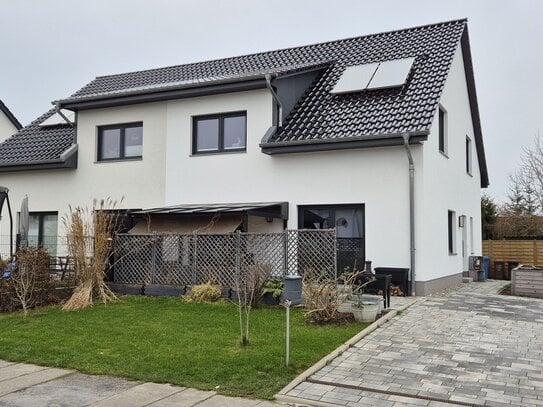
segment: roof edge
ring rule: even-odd
[[[260,78],[233,82],[208,84],[189,87],[182,87],[164,90],[157,88],[150,89],[145,92],[136,92],[132,93],[92,96],[85,98],[58,100],[59,106],[68,110],[82,110],[96,108],[110,107],[124,105],[194,97],[211,95],[223,93],[243,91],[259,89],[266,87],[266,82],[263,76]]]
[[[58,159],[50,160],[42,160],[30,161],[14,162],[0,163],[0,172],[12,172],[38,170],[59,169],[73,169],[77,168],[77,155],[78,149],[77,144],[73,144],[63,152]]]
[[[469,40],[468,28],[466,24],[461,37],[461,46],[468,93],[468,97],[469,101],[475,140],[481,180],[481,188],[487,188],[489,185],[489,179],[486,161],[479,110],[475,84],[475,80]]]
[[[12,123],[16,128],[18,130],[20,130],[23,126],[15,116],[4,103],[0,100],[0,109]]]
[[[407,133],[410,137],[410,144],[419,144],[427,139],[429,132],[428,130],[411,132],[393,133],[382,135],[343,137],[341,138],[327,140],[317,139],[301,141],[271,142],[259,144],[263,153],[271,155],[276,154],[325,151],[364,148],[397,146],[404,145],[403,135]]]

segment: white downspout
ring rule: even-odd
[[[265,76],[266,84],[267,87],[270,91],[278,107],[278,127],[281,128],[282,126],[282,121],[283,107],[281,102],[279,99],[277,94],[273,88],[271,84],[271,78],[272,78],[270,74],[266,74]]]
[[[410,137],[408,133],[402,134],[409,164],[409,207],[410,229],[410,266],[411,274],[410,278],[411,284],[411,295],[416,296],[416,289],[415,279],[416,275],[415,268],[415,221],[414,178],[415,167],[409,143]]]

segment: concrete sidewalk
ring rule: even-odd
[[[222,396],[213,391],[203,391],[166,384],[144,383],[106,376],[97,376],[82,374],[74,371],[54,368],[50,368],[28,364],[0,361],[0,407],[44,407],[48,406],[63,407],[81,407],[85,406],[100,407],[189,407],[193,406],[208,407],[276,407],[281,404],[268,401]]]

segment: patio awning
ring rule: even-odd
[[[142,218],[128,233],[131,234],[145,234],[154,232],[163,233],[194,233],[192,232],[205,233],[222,234],[235,232],[242,223],[242,214],[202,215],[185,216],[165,215],[155,215],[151,214]]]
[[[258,216],[280,218],[285,220],[288,219],[288,202],[257,202],[253,203],[227,203],[205,204],[186,204],[157,208],[146,209],[144,210],[131,211],[130,214],[137,215],[144,215],[159,214],[163,215],[202,214],[228,213],[245,212],[254,216]]]

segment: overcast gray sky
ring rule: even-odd
[[[507,176],[518,166],[522,148],[531,144],[543,121],[543,1],[535,0],[371,0],[289,0],[230,0],[226,1],[194,0],[0,0],[0,98],[25,125],[49,108],[51,101],[68,96],[97,76],[243,54],[374,33],[466,17],[469,21],[469,29],[481,118],[491,185],[487,192],[501,200],[507,195]]]

